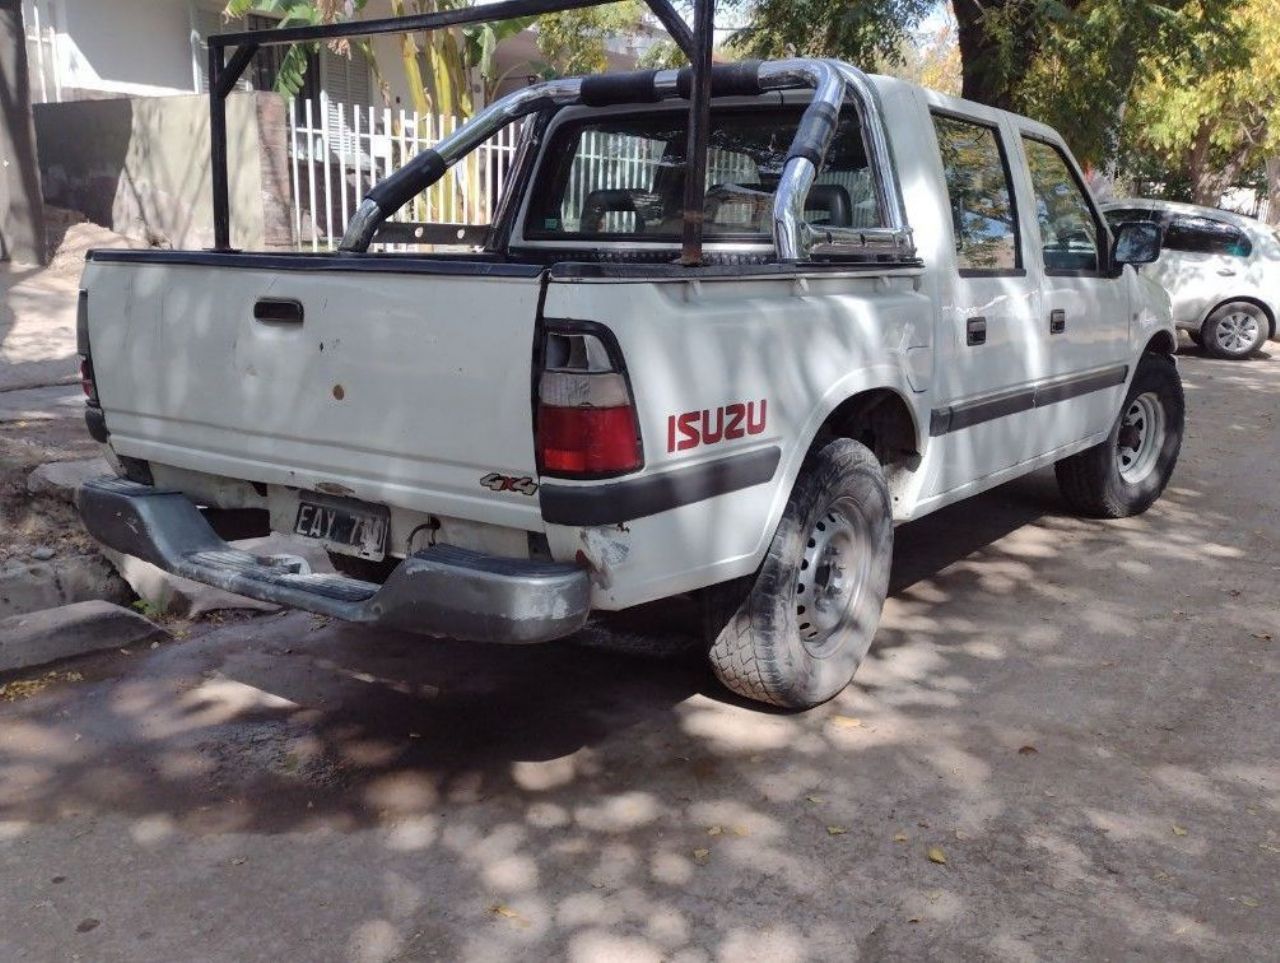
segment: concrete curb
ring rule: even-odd
[[[63,606],[0,619],[0,672],[22,669],[93,652],[168,637],[167,632],[137,613],[105,601],[86,601]]]
[[[128,603],[132,597],[129,588],[104,559],[95,555],[83,555],[36,562],[16,561],[0,564],[0,618],[48,609],[82,601],[101,600]]]

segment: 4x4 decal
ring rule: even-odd
[[[482,486],[496,492],[509,491],[532,497],[537,491],[539,486],[531,477],[527,476],[520,477],[504,475],[492,471],[479,481]]]

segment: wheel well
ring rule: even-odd
[[[1174,336],[1167,331],[1160,331],[1153,336],[1144,348],[1144,353],[1153,352],[1168,355],[1173,355],[1176,351],[1176,340]]]
[[[1227,305],[1235,303],[1244,303],[1258,307],[1266,316],[1269,326],[1268,338],[1274,338],[1277,330],[1277,319],[1275,313],[1270,305],[1260,299],[1248,296],[1239,296],[1226,299],[1215,305],[1207,312],[1202,320],[1202,324],[1217,311]]]
[[[816,450],[835,438],[847,438],[861,442],[875,454],[883,469],[891,493],[896,501],[901,487],[920,462],[918,431],[911,410],[902,396],[889,388],[865,391],[847,398],[830,413],[817,431],[810,450]]]

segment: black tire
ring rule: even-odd
[[[809,708],[831,699],[848,684],[873,640],[887,591],[893,543],[892,502],[878,461],[864,445],[848,439],[836,439],[809,456],[797,480],[763,564],[755,575],[704,592],[704,616],[711,666],[722,683],[740,696],[788,708]]]
[[[1147,353],[1141,360],[1107,441],[1055,463],[1055,471],[1059,488],[1067,504],[1078,514],[1101,518],[1123,518],[1143,513],[1157,500],[1170,479],[1179,454],[1184,429],[1185,405],[1181,380],[1172,357]],[[1148,443],[1146,431],[1158,432]]]
[[[1189,339],[1198,347],[1203,347],[1204,341],[1203,337],[1200,331],[1187,331]]]
[[[1268,338],[1270,331],[1270,323],[1264,311],[1257,305],[1245,302],[1233,302],[1220,306],[1211,313],[1201,327],[1201,344],[1205,351],[1215,357],[1230,360],[1240,360],[1248,358],[1261,348]]]

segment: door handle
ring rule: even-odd
[[[1065,309],[1055,309],[1050,312],[1049,327],[1050,335],[1062,333],[1065,331],[1066,321]]]
[[[966,324],[966,344],[969,346],[981,345],[986,343],[987,330],[987,323],[985,317],[980,316],[967,319]]]
[[[1235,270],[1227,268],[1222,268],[1224,269],[1219,269],[1217,273],[1221,276],[1228,277],[1235,276],[1237,272]]]
[[[255,320],[267,322],[301,324],[304,319],[304,311],[302,303],[296,299],[264,297],[256,301],[254,307],[254,316]]]

